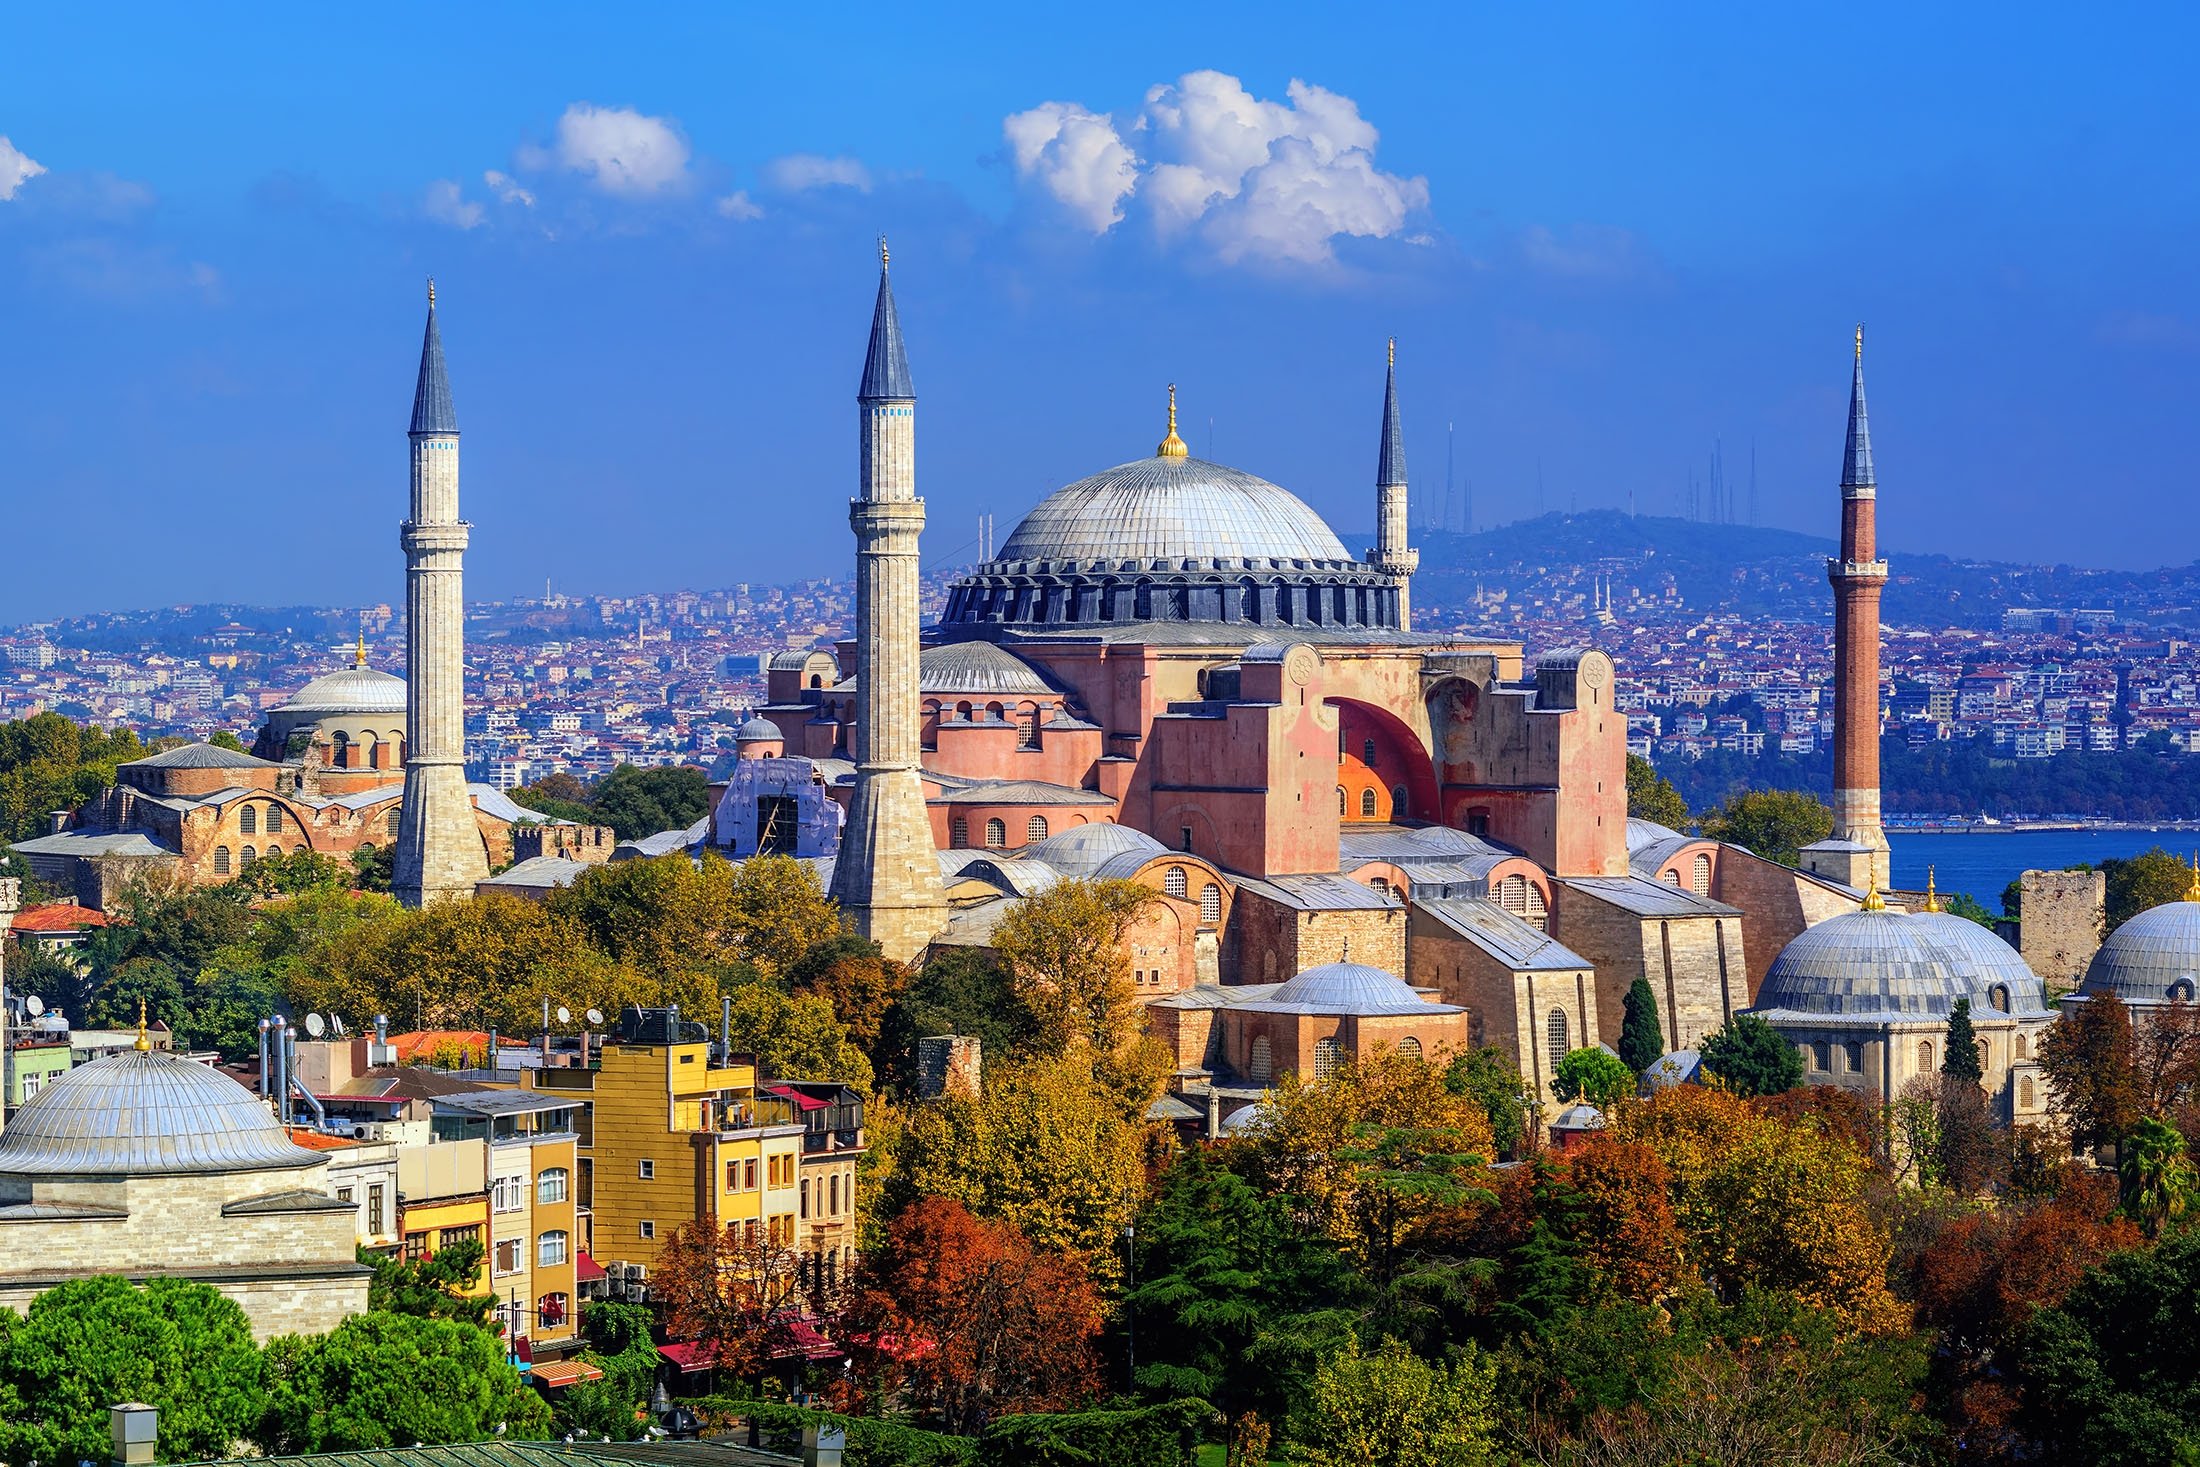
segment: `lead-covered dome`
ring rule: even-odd
[[[347,667],[312,680],[277,708],[280,713],[332,716],[356,714],[399,715],[406,713],[406,684],[402,678],[362,665]]]
[[[1427,1001],[1403,980],[1388,971],[1363,964],[1340,962],[1312,967],[1283,982],[1263,998],[1238,1006],[1253,1011],[1364,1017],[1388,1015],[1450,1015],[1463,1011],[1455,1006]]]
[[[2002,1011],[2023,1018],[2047,1018],[2042,985],[2014,949],[1974,921],[1942,913],[1906,913],[1868,909],[1829,918],[1805,930],[1785,946],[1774,960],[1758,992],[1753,1012],[1771,1022],[1945,1020],[1959,999],[1970,998],[1973,1014],[1984,1019]]]
[[[293,1169],[315,1165],[322,1157],[292,1143],[264,1105],[245,1086],[209,1067],[161,1051],[133,1050],[85,1063],[53,1080],[19,1108],[0,1134],[0,1175],[39,1177],[114,1177]]]
[[[1286,489],[1249,473],[1194,457],[1154,457],[1124,463],[1058,489],[1027,514],[997,553],[1000,560],[1209,560],[1352,563],[1351,555],[1315,511]]]
[[[2178,998],[2192,1002],[2200,979],[2200,900],[2187,899],[2152,907],[2130,918],[2107,937],[2092,959],[2078,992],[2085,997],[2111,991],[2126,1003],[2160,1004]]]

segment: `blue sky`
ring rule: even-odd
[[[473,592],[668,590],[838,572],[848,563],[857,381],[880,231],[888,233],[916,381],[930,558],[960,559],[984,507],[1007,529],[1047,488],[1150,451],[1174,380],[1193,449],[1289,485],[1348,533],[1369,528],[1384,337],[1396,334],[1416,498],[1442,499],[1447,421],[1483,524],[1574,504],[1672,512],[1721,440],[1732,479],[1755,457],[1763,522],[1831,532],[1852,323],[1866,321],[1885,539],[1901,548],[2135,567],[2200,557],[2191,403],[2200,395],[2200,284],[2188,261],[2200,209],[2200,102],[2180,71],[2200,28],[2185,8],[1904,7],[1308,7],[920,8],[382,6],[229,12],[16,10],[0,58],[0,483],[15,551],[0,582],[0,620],[193,600],[356,602],[399,598],[406,420],[426,274],[436,274],[462,427]]]

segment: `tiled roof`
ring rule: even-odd
[[[10,924],[10,930],[21,933],[67,932],[109,925],[111,919],[104,913],[69,902],[53,902],[25,908],[16,913]]]

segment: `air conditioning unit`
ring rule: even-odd
[[[627,1264],[625,1276],[629,1281],[638,1282],[646,1280],[648,1273],[647,1266],[639,1263]]]

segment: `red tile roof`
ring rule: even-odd
[[[110,925],[110,918],[104,913],[69,902],[54,902],[24,908],[16,914],[10,924],[11,931],[22,933],[43,933],[76,931]]]

